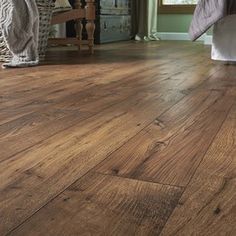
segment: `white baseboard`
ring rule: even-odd
[[[158,32],[156,35],[162,40],[172,40],[189,41],[190,39],[188,33],[183,33],[167,32]],[[204,34],[205,35],[203,35],[196,41],[201,41],[205,43],[203,44],[210,45],[212,44],[212,36]]]
[[[204,44],[207,45],[212,45],[212,35],[205,35],[205,37]]]

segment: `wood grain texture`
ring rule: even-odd
[[[167,81],[161,85],[159,85],[160,81],[156,81],[156,78],[152,71],[150,71],[150,79],[148,85],[144,84],[147,82],[140,79],[135,88],[131,89],[131,85],[128,78],[125,83],[116,83],[113,85],[104,85],[91,89],[86,90],[77,94],[73,94],[53,104],[53,110],[50,104],[39,110],[23,116],[12,121],[7,122],[0,127],[0,145],[3,147],[0,159],[1,161],[20,151],[24,150],[55,134],[68,128],[92,116],[97,113],[102,111],[109,107],[122,102],[129,98],[130,100],[135,95],[142,92],[149,91],[151,92],[151,87],[155,86],[166,86]],[[173,102],[175,101],[174,97],[182,97],[181,93],[171,91],[169,98],[173,97]],[[24,140],[19,138],[24,134]]]
[[[126,231],[131,235],[159,235],[174,209],[178,210],[183,199],[177,205],[183,191],[192,196],[191,185],[197,192],[200,186],[193,184],[198,181],[203,188],[199,194],[204,195],[203,202],[208,199],[207,188],[212,187],[214,193],[223,182],[225,177],[219,176],[221,163],[216,153],[212,153],[213,158],[207,163],[204,157],[219,131],[229,141],[224,141],[224,151],[228,148],[227,155],[231,155],[234,133],[229,137],[223,134],[229,132],[220,128],[234,121],[234,112],[228,113],[235,103],[236,89],[235,67],[215,63],[209,60],[209,49],[198,43],[194,44],[186,42],[151,42],[147,44],[130,42],[97,46],[95,55],[90,56],[85,53],[78,54],[69,48],[53,49],[49,52],[46,62],[38,67],[8,70],[0,70],[0,235],[16,234],[27,235],[58,235],[58,230],[62,230],[64,235],[96,234],[96,229],[102,235],[123,235]],[[234,164],[227,159],[226,165],[223,171],[229,180],[225,189],[219,196],[225,199],[225,214],[220,218],[221,224],[207,213],[207,206],[205,219],[209,222],[217,222],[219,232],[233,232],[234,201]],[[216,233],[215,225],[210,232],[201,219],[194,216],[196,220],[190,221],[181,232],[194,233],[190,230],[197,220],[196,229],[204,233]],[[185,220],[172,228],[168,222],[163,232],[167,235],[185,224]],[[191,205],[191,201],[181,213],[189,220]],[[215,168],[219,169],[217,175],[204,173],[203,162],[213,174]],[[220,216],[222,206],[213,209]],[[205,188],[202,181],[210,177]],[[175,212],[171,218],[175,223]],[[68,201],[67,196],[71,197],[74,201]]]
[[[166,186],[144,182],[96,174],[89,174],[73,185],[57,198],[50,203],[41,211],[35,215],[20,228],[10,234],[11,235],[89,235],[155,235],[159,234],[169,216],[176,204],[182,192],[181,188]],[[44,227],[41,227],[41,222],[45,222]]]
[[[200,67],[192,68],[183,78],[179,75],[182,69],[176,63],[169,72],[167,77],[167,68],[159,62],[153,61],[149,63],[143,61],[141,69],[140,66],[136,67],[134,62],[131,62],[129,67],[125,70],[121,70],[121,66],[116,67],[111,70],[106,68],[102,73],[99,68],[95,67],[93,73],[90,72],[86,75],[83,68],[79,71],[75,70],[68,75],[66,71],[54,72],[49,71],[47,77],[43,71],[41,79],[33,83],[32,79],[26,82],[29,88],[25,89],[24,85],[19,86],[18,80],[15,86],[10,85],[15,91],[14,95],[8,95],[12,92],[9,89],[2,88],[3,103],[7,108],[0,110],[0,122],[4,123],[0,127],[2,135],[1,144],[4,148],[2,152],[1,159],[7,158],[13,154],[23,150],[69,127],[85,118],[89,117],[116,103],[118,103],[142,91],[149,91],[155,89],[156,93],[165,93],[167,89],[181,84],[194,72],[198,71]],[[46,114],[50,122],[41,122],[39,118],[41,113]],[[162,71],[156,70],[156,66],[161,64]],[[26,77],[16,78],[25,84],[24,78]],[[37,71],[34,79],[40,76]],[[50,80],[50,75],[57,78]],[[13,104],[7,104],[6,99]],[[18,138],[24,134],[24,139]],[[53,119],[55,112],[57,116]],[[190,62],[191,67],[193,62]],[[38,135],[33,134],[34,132]]]
[[[236,145],[235,141],[236,135],[236,106],[234,106],[231,111],[224,124],[196,172],[191,182],[185,191],[179,203],[161,235],[209,235],[225,235],[234,236],[236,233],[236,190]]]
[[[0,176],[1,180],[0,187],[1,193],[0,198],[0,202],[4,202],[4,198],[9,200],[0,207],[0,215],[4,215],[2,231],[3,234],[8,228],[20,223],[40,208],[54,196],[63,190],[113,152],[147,125],[154,120],[157,114],[161,114],[179,99],[179,94],[175,92],[164,96],[153,93],[140,93],[133,98],[113,106],[102,112],[75,125],[22,152],[12,157],[2,161],[0,167]]]
[[[204,93],[198,92],[187,96],[165,113],[156,119],[154,123],[147,127],[108,158],[97,167],[97,171],[101,173],[117,175],[126,177],[179,186],[186,186],[189,182],[192,176],[202,159],[210,145],[225,119],[234,101],[234,97],[221,92],[213,92]]]

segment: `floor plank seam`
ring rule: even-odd
[[[88,171],[91,172],[95,173],[105,176],[117,177],[118,178],[130,180],[137,181],[145,183],[155,184],[160,185],[172,187],[177,188],[183,189],[187,188],[185,186],[175,185],[165,183],[150,181],[143,179],[128,177],[120,175],[117,175],[107,174],[97,171]]]
[[[187,188],[191,182],[194,176],[202,162],[203,162],[204,158],[206,155],[209,149],[214,142],[215,139],[223,126],[229,115],[230,111],[233,107],[234,106],[233,103],[228,111],[227,116],[226,114],[224,121],[223,119],[222,123],[218,129],[218,130],[214,136],[214,137],[209,145],[202,158],[192,175],[184,189],[179,199],[180,200],[184,194]],[[161,234],[164,229],[170,218],[173,214],[175,210],[179,203],[179,200],[176,206],[171,213],[164,225],[163,228],[160,233]]]
[[[139,132],[129,139],[123,144],[115,150],[108,155],[107,157],[92,168],[79,178],[77,179],[63,190],[55,196],[39,209],[18,226],[9,232],[15,231],[14,230],[16,229],[26,222],[34,215],[39,211],[46,206],[61,194],[67,190],[65,189],[67,189],[75,183],[81,179],[85,176],[90,172],[91,172],[95,169],[96,169],[98,165],[99,165],[103,162],[107,160],[112,154],[121,148],[128,142],[136,136],[141,132],[147,127],[155,121],[157,119],[154,119],[154,120],[141,129]],[[187,96],[189,96],[189,94],[185,96],[184,96],[178,101],[171,106],[161,114],[160,115],[160,116],[165,113],[169,110],[179,102],[185,98]],[[172,186],[174,187],[181,188],[185,188],[182,186]],[[169,184],[158,183],[163,185],[167,185]],[[222,126],[224,122],[223,120],[222,124]],[[149,183],[153,183],[155,182],[151,182]],[[74,126],[73,124],[72,128]],[[113,106],[112,104],[111,107]],[[148,182],[147,180],[146,182]],[[158,184],[157,182],[156,184]]]
[[[65,188],[56,195],[45,204],[36,211],[30,216],[26,219],[20,224],[11,230],[5,235],[7,235],[11,234],[11,233],[22,225],[26,222],[32,217],[49,204],[56,198],[64,192],[71,186],[88,174],[89,172],[93,172],[93,170],[97,168],[97,166],[108,159],[112,154],[118,150],[137,135],[141,132],[147,127],[155,121],[155,118],[154,120],[141,129],[139,132],[129,139],[123,144],[115,150],[108,155],[107,157],[92,168],[79,178]],[[187,96],[189,96],[189,94],[185,96],[184,96],[171,106],[160,114],[160,116],[165,113],[182,100]],[[172,186],[167,184],[151,182],[151,181],[148,183],[159,184],[160,184],[173,187],[181,188],[183,189],[183,193],[180,195],[182,196],[184,192],[185,188],[186,187],[180,186]],[[221,126],[219,129],[219,131],[226,119],[227,118],[225,118],[221,125]],[[105,109],[95,114],[95,115],[107,109],[106,107]],[[127,98],[123,100],[122,99],[121,104],[124,100],[128,99]],[[172,212],[169,217],[171,217],[171,216],[173,212]],[[111,107],[115,104],[112,105],[108,107]],[[64,132],[62,131],[61,131],[57,133]],[[136,95],[133,95],[130,97],[134,96]],[[138,179],[134,179],[132,180],[136,180]],[[141,181],[143,180],[139,180],[137,181]],[[94,116],[93,114],[91,117]],[[73,127],[74,125],[70,126]],[[209,148],[211,145],[210,143]],[[168,221],[167,219],[166,224]],[[66,127],[65,131],[67,129]],[[218,130],[217,134],[219,132]],[[27,147],[26,151],[28,149]],[[100,173],[98,174],[103,174],[101,173]],[[147,181],[146,181],[144,182],[149,182]],[[54,136],[53,134],[52,137]]]
[[[207,232],[220,232],[220,226],[232,228],[234,212],[234,189],[232,185],[196,218],[199,209],[201,209],[221,183],[221,179],[212,175],[216,169],[230,176],[234,166],[228,155],[234,143],[235,125],[229,118],[235,116],[235,68],[211,61],[209,55],[210,49],[190,43],[163,43],[156,54],[156,43],[142,44],[124,42],[121,46],[114,44],[99,47],[96,55],[92,58],[85,56],[77,58],[74,54],[54,53],[47,63],[38,68],[0,71],[0,84],[3,95],[0,99],[2,103],[0,126],[2,151],[0,161],[3,179],[1,186],[3,205],[0,211],[4,217],[0,228],[1,236],[43,234],[53,235],[63,233],[70,235],[85,231],[91,233],[102,232],[106,234],[117,232],[130,232],[147,235],[174,235]],[[117,210],[111,215],[109,210],[118,206]],[[210,218],[215,225],[211,225]]]
[[[33,146],[28,147],[25,149],[12,155],[6,158],[9,159],[10,159],[19,154],[28,150],[37,145],[42,144],[40,143],[44,142],[49,139],[61,133],[62,132],[66,131],[68,129],[73,128],[71,127],[75,126],[79,124],[74,124],[70,126],[69,126],[66,128],[57,132],[45,139],[32,145]],[[111,108],[112,107],[122,103],[128,99],[129,99],[136,96],[136,94],[132,94],[134,95],[128,96],[124,99],[123,99],[117,103],[110,105],[107,107],[98,112],[91,115],[81,120],[81,122],[83,122],[87,120],[88,119],[92,118],[92,117],[97,115]],[[2,160],[0,160],[0,164],[6,160],[4,159]],[[29,114],[34,114],[35,112],[31,113]],[[18,119],[17,117],[16,121]]]
[[[49,200],[42,206],[36,211],[17,226],[10,230],[6,235],[10,235],[11,233],[17,229],[22,225],[25,223],[32,217],[49,204],[60,195],[62,194],[69,188],[78,181],[84,177],[90,172],[91,172],[95,169],[96,169],[98,165],[107,159],[115,152],[118,150],[124,145],[137,135],[138,133],[142,132],[142,131],[156,120],[156,118],[153,120],[145,126],[140,130],[138,132],[119,147],[110,153],[107,157],[92,168],[83,175],[77,179],[67,186],[61,191],[52,198]],[[184,95],[183,97],[171,105],[168,109],[164,110],[161,114],[163,114],[169,110],[179,102],[186,97]],[[74,126],[73,124],[72,128]],[[54,136],[53,134],[52,138]],[[113,106],[112,104],[111,106]]]
[[[153,64],[152,66],[148,65],[143,70],[141,69],[138,71],[133,72],[128,76],[134,76],[138,73],[145,72],[143,71],[148,71],[153,68]],[[96,74],[96,76],[86,76],[82,78],[73,80],[73,82],[79,81],[81,80],[85,80],[90,78],[97,77],[99,75],[103,75],[104,72],[99,72],[101,73]],[[110,70],[105,72],[106,75],[106,73],[108,74],[115,71],[111,68]],[[14,109],[23,107],[28,104],[24,104],[26,105],[21,105],[17,107],[14,107]],[[60,99],[61,100],[63,101],[67,96],[71,96],[71,94],[69,94]],[[88,91],[93,87],[90,87],[83,91],[84,92]],[[118,71],[123,67],[121,66],[115,69],[117,70]],[[32,114],[39,111],[37,110],[36,110],[33,112],[28,114]],[[43,110],[46,108],[39,108],[39,110]],[[25,116],[24,115],[20,117],[19,116],[16,120],[20,118]],[[7,121],[6,123],[2,123],[0,126],[8,123]],[[38,100],[38,98],[42,98],[45,96],[40,96],[42,97],[37,97]],[[123,77],[122,78],[117,81],[122,81]],[[4,111],[5,109],[6,108],[0,110],[0,111]],[[56,91],[52,91],[51,93],[55,92]],[[50,107],[51,104],[47,106]],[[98,85],[93,86],[95,87]],[[70,84],[69,81],[68,84]],[[76,94],[78,93],[73,93]],[[58,103],[57,101],[56,104]],[[134,62],[133,64],[135,64]],[[113,82],[115,82],[114,80]],[[16,98],[15,100],[17,100]],[[14,121],[13,119],[12,121]]]

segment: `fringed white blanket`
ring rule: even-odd
[[[3,67],[21,67],[34,66],[39,63],[38,48],[39,19],[39,15],[37,6],[35,0],[0,0],[0,28],[2,32],[3,36],[8,48],[13,56],[11,61],[7,63],[3,64]]]

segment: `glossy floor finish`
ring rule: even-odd
[[[14,70],[0,70],[0,235],[44,236],[97,235],[160,235],[201,236],[223,235],[236,236],[236,66],[219,64],[210,60],[210,49],[198,43],[182,42],[159,42],[147,43],[121,42],[97,47],[95,55],[91,56],[83,52],[79,55],[76,51],[64,49],[60,52],[53,50],[48,54],[47,63],[38,67]]]

